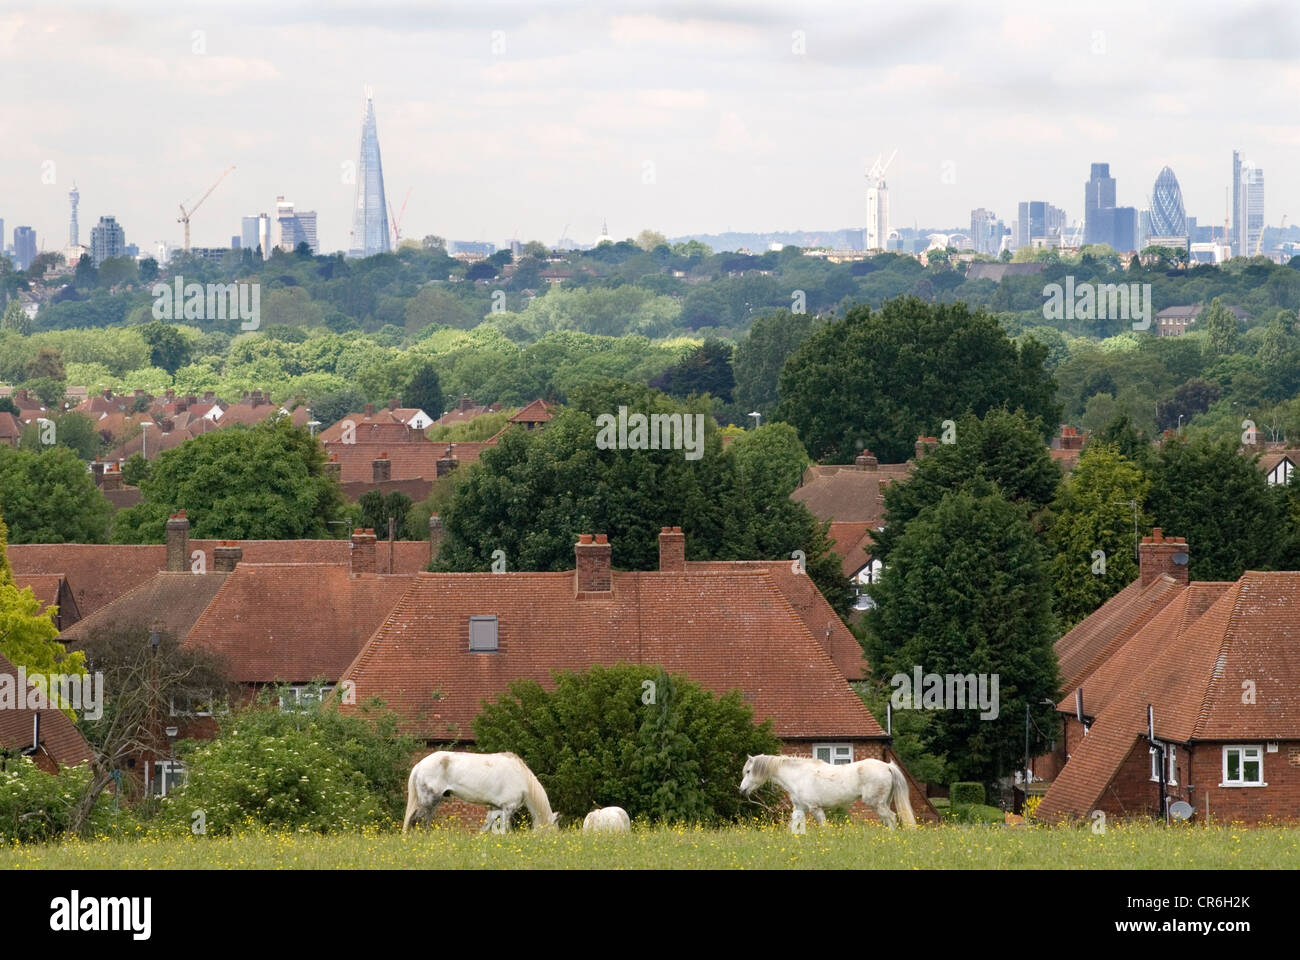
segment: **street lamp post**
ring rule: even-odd
[[[748,416],[754,418],[756,430],[761,423],[762,413],[757,411],[753,411],[748,414]]]

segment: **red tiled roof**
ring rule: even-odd
[[[536,399],[528,404],[508,419],[509,423],[536,423],[547,422],[553,418],[550,408],[542,399]]]
[[[881,737],[884,733],[782,593],[769,569],[740,563],[730,572],[690,569],[683,573],[613,572],[610,593],[575,595],[574,573],[421,574],[343,676],[355,682],[357,700],[378,694],[401,717],[405,728],[429,740],[472,739],[472,721],[482,701],[502,695],[511,680],[527,677],[551,687],[552,671],[626,662],[663,665],[670,673],[683,673],[717,694],[738,688],[745,692],[758,720],[772,715],[777,735],[787,739],[830,737],[849,739]],[[468,618],[473,615],[497,615],[499,648],[495,653],[468,653]]]
[[[7,551],[15,575],[66,573],[82,617],[88,617],[101,607],[148,580],[166,566],[166,546],[161,544],[139,545],[97,544],[12,544]],[[350,564],[350,542],[346,540],[261,540],[257,541],[234,541],[243,551],[243,562],[281,562]],[[429,563],[429,543],[425,541],[396,541],[393,545],[394,571],[388,569],[389,548],[386,540],[376,546],[376,568],[378,572],[413,573],[424,569]],[[214,569],[213,548],[224,542],[215,540],[189,540],[189,551],[203,550],[207,570]]]
[[[872,522],[831,522],[828,534],[833,552],[840,556],[842,573],[847,578],[853,578],[870,560],[870,551],[874,543],[871,534],[879,529]]]
[[[187,572],[159,571],[147,580],[62,632],[59,639],[71,650],[84,647],[88,639],[102,631],[114,629],[150,629],[154,627],[175,637],[184,638],[230,574],[222,572],[210,572],[200,575]]]
[[[334,442],[324,444],[327,454],[336,456],[340,464],[340,479],[342,483],[373,482],[373,461],[386,453],[390,462],[390,480],[435,479],[437,475],[437,461],[446,455],[449,444],[424,442],[393,444],[363,442],[351,443]],[[461,468],[478,460],[483,448],[491,444],[484,442],[459,442],[454,444],[453,453]]]
[[[21,435],[22,426],[16,417],[10,413],[5,411],[0,413],[0,439],[8,440],[11,439],[17,440]]]
[[[1071,691],[1184,589],[1183,585],[1167,575],[1160,575],[1144,589],[1138,580],[1133,581],[1059,639],[1055,645],[1064,690]]]
[[[1199,617],[1175,630],[1172,623],[1157,642],[1145,644],[1152,658],[1123,688],[1117,688],[1045,796],[1036,816],[1049,820],[1085,816],[1092,809],[1147,726],[1147,704],[1154,708],[1156,738],[1175,742],[1239,740],[1256,741],[1300,739],[1300,700],[1295,695],[1300,677],[1300,572],[1250,572],[1228,587]],[[1243,703],[1243,682],[1252,681],[1255,697]],[[1187,600],[1189,617],[1208,596]]]
[[[877,528],[883,523],[884,510],[883,487],[901,477],[898,473],[879,470],[865,470],[852,467],[842,467],[830,473],[818,473],[792,492],[791,499],[805,505],[817,519],[847,522],[866,522]]]
[[[345,422],[352,424],[355,442],[391,443],[422,442],[427,439],[422,431],[407,426],[405,422],[396,419],[395,412],[385,407],[369,415],[358,413],[349,414],[317,434],[323,443],[335,443],[342,440]]]
[[[0,709],[0,746],[10,749],[19,749],[31,746],[34,726],[33,715],[40,713],[40,740],[45,754],[61,767],[78,765],[93,759],[90,747],[73,722],[58,709],[11,709]],[[8,659],[0,654],[0,674],[14,678],[5,684],[16,690],[18,670]]]
[[[202,647],[224,657],[230,679],[240,683],[309,682],[319,677],[336,681],[415,579],[412,575],[352,575],[346,566],[313,564],[261,564],[240,562],[190,631],[185,643]]]

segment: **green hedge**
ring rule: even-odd
[[[953,806],[972,804],[983,804],[987,801],[984,785],[979,782],[966,782],[960,781],[950,784],[950,801]]]

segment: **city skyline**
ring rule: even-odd
[[[1269,174],[1263,215],[1269,225],[1300,205],[1300,186],[1284,173],[1296,167],[1300,125],[1288,123],[1300,79],[1297,13],[1268,3],[1229,11],[1194,4],[1172,25],[1155,12],[1104,5],[1048,20],[1026,5],[971,12],[940,7],[856,13],[841,7],[701,6],[689,14],[639,5],[583,17],[580,5],[449,7],[439,16],[347,5],[330,10],[238,8],[237,25],[205,6],[181,13],[141,2],[92,13],[54,6],[0,14],[0,53],[31,98],[13,108],[11,149],[0,161],[10,192],[0,203],[5,223],[34,226],[43,249],[60,250],[68,229],[68,191],[76,180],[85,218],[113,216],[140,249],[181,243],[175,205],[199,193],[225,165],[239,167],[193,218],[194,246],[227,246],[246,215],[267,211],[279,195],[318,212],[321,251],[349,250],[356,185],[343,175],[357,160],[356,102],[370,83],[381,106],[388,194],[411,192],[403,234],[493,241],[595,236],[606,216],[617,239],[647,228],[670,234],[865,227],[863,171],[875,156],[899,150],[888,176],[891,226],[957,227],[982,207],[1010,226],[1020,202],[1041,197],[1081,222],[1078,188],[1092,162],[1106,162],[1118,184],[1117,206],[1141,209],[1161,168],[1176,170],[1187,214],[1202,224],[1221,223],[1233,149]],[[66,89],[112,52],[112,82]],[[158,110],[133,111],[100,99],[145,94]],[[1250,85],[1249,100],[1218,89],[1227,70]],[[1156,43],[1168,68],[1154,76],[1142,43]],[[986,53],[977,71],[957,56],[971,42]],[[166,138],[149,128],[154,115],[173,116]],[[945,13],[917,38],[919,17]],[[715,54],[707,68],[693,65],[706,50]]]

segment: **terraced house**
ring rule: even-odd
[[[1164,816],[1167,804],[1189,803],[1194,820],[1255,823],[1300,820],[1300,707],[1295,694],[1300,687],[1300,572],[1248,572],[1234,582],[1188,582],[1189,546],[1185,540],[1165,537],[1159,527],[1140,544],[1141,576],[1057,642],[1066,695],[1057,706],[1064,719],[1064,739],[1051,756],[1037,758],[1034,773],[1051,780],[1036,815],[1048,821],[1089,817],[1099,810],[1111,817]]]

